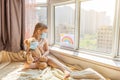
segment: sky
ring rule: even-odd
[[[115,11],[115,1],[117,0],[90,0],[92,1],[87,1],[82,3],[81,6],[82,4],[82,9],[87,10],[94,10],[100,12],[104,12],[105,11],[109,17],[110,16],[112,19]]]
[[[87,0],[89,1],[85,1],[81,2],[81,8],[85,10],[94,10],[98,12],[106,12],[107,16],[109,16],[111,19],[112,21],[114,18],[115,10],[115,6],[116,0]],[[74,4],[69,4],[62,6],[64,5],[60,6],[58,7],[61,7],[68,6],[72,8],[73,9],[75,9],[75,4],[73,3]],[[44,3],[48,0],[37,0],[35,1],[42,3]]]
[[[115,12],[115,8],[116,0],[87,0],[89,1],[85,1],[81,2],[81,8],[85,10],[89,10],[87,11],[92,10],[94,10],[98,12],[106,12],[106,15],[110,17],[110,18],[113,23]],[[64,6],[67,6],[68,6],[72,8],[73,9],[75,9],[75,4],[68,4]],[[59,6],[62,7],[63,7],[63,6]]]
[[[89,1],[81,2],[81,8],[85,10],[94,10],[100,12],[104,12],[105,11],[106,12],[108,16],[113,17],[115,10],[115,6],[116,0],[87,0]],[[74,9],[75,9],[75,4],[68,4],[64,6],[66,6],[68,6]],[[63,6],[59,6],[59,7],[63,7]]]

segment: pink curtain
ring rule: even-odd
[[[38,21],[38,19],[36,13],[36,0],[25,0],[25,39],[26,39],[32,36],[34,29],[35,25]]]

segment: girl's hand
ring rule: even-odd
[[[36,59],[35,57],[33,63],[38,62],[40,58],[36,57]]]
[[[26,55],[27,59],[27,63],[29,63],[29,64],[33,62],[34,61],[34,57],[33,59],[32,54],[28,54]]]
[[[43,55],[44,53],[44,51],[42,47],[39,47],[39,51],[40,50]]]
[[[41,56],[39,60],[39,61],[46,62],[47,62],[48,58],[44,56]]]

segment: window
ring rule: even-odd
[[[66,35],[66,39],[65,42],[69,44],[75,44],[73,43],[74,39],[74,25],[75,27],[74,22],[75,18],[74,20],[75,16],[75,4],[73,3],[64,5],[56,6],[55,7],[55,43],[59,45],[61,41],[61,37],[64,36],[65,37]],[[73,40],[69,39],[72,38],[73,38]]]
[[[120,37],[119,38],[119,45],[118,49],[119,49],[117,54],[115,55],[118,56],[120,57]],[[118,35],[120,36],[120,34]]]
[[[115,4],[116,0],[91,0],[89,1],[81,2],[80,17],[80,45],[79,45],[81,49],[85,50],[89,50],[101,52],[108,54],[112,52],[112,48],[113,44],[112,45],[113,37],[113,31],[114,25],[113,27],[114,20],[115,8]]]
[[[25,27],[26,25],[25,33],[25,37],[26,39],[31,37],[33,35],[34,27],[36,24],[36,23],[40,22],[46,24],[47,26],[47,4],[43,4],[41,1],[45,1],[43,0],[26,0],[25,3],[25,16],[26,14],[25,19]],[[34,2],[37,1],[39,1],[42,3]]]
[[[75,50],[77,50],[88,53],[93,53],[102,56],[109,56],[116,57],[120,56],[120,34],[117,33],[120,33],[120,9],[119,11],[120,4],[119,0],[82,0],[78,0],[76,1],[71,1],[71,3],[67,2],[68,1],[62,3],[62,2],[58,4],[59,3],[54,3],[53,11],[54,16],[53,20],[54,24],[54,43],[61,46],[61,43],[64,37],[62,36],[66,36],[69,37],[73,39],[73,45],[72,45]],[[66,43],[70,43],[70,40],[65,39],[65,41]],[[68,44],[64,44],[67,45],[69,45]]]
[[[47,3],[47,0],[36,0],[36,3],[40,4],[43,3],[41,4],[46,3]]]
[[[47,7],[36,7],[36,17],[38,21],[47,25]]]

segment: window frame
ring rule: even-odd
[[[56,45],[55,42],[55,9],[56,6],[60,6],[69,4],[73,4],[71,3],[75,4],[75,8],[76,6],[75,0],[72,0],[70,1],[61,2],[59,3],[60,2],[52,4],[53,12],[52,10],[53,14],[53,18],[52,16],[53,20],[52,18],[53,24],[52,22],[53,30],[53,35],[54,37],[51,38],[54,38],[54,41],[52,45],[56,47],[63,48],[59,46],[61,45]],[[76,49],[72,48],[69,48],[65,47],[62,49],[65,49],[73,51]],[[76,17],[75,15],[74,21],[74,27],[75,25]],[[75,9],[75,13],[76,15],[76,7]],[[74,37],[76,43],[76,39],[75,38],[77,37]],[[75,31],[76,27],[74,30],[75,33]],[[74,33],[74,35],[76,34]],[[75,47],[75,44],[74,45]]]
[[[81,52],[87,54],[93,55],[97,56],[104,57],[112,59],[117,59],[115,58],[120,57],[119,47],[120,45],[119,46],[120,41],[119,43],[119,37],[117,36],[120,36],[120,1],[118,0],[116,0],[115,5],[115,11],[114,20],[113,27],[114,25],[113,30],[113,46],[112,51],[110,55],[106,55],[105,53],[101,54],[96,54],[97,52],[95,51],[85,51],[87,50],[83,51],[80,51],[79,45],[80,41],[79,43],[80,39],[80,10],[81,4],[83,1],[87,1],[85,0],[80,1],[82,0],[70,0],[72,1],[68,1],[57,3],[55,3],[51,4],[51,19],[52,17],[51,22],[51,23],[50,27],[51,25],[51,30],[49,30],[54,32],[51,32],[51,36],[50,39],[52,38],[53,41],[49,41],[53,44],[50,46],[55,46],[56,48],[55,43],[55,6],[59,6],[68,4],[73,3],[75,3],[75,23],[74,21],[75,25],[74,23],[75,27],[75,34],[74,32],[75,38],[74,37],[75,41],[75,45],[74,43],[75,46],[73,50],[72,51],[80,53],[78,52]],[[98,52],[100,53],[101,53],[103,52]],[[72,49],[67,49],[70,50]]]
[[[116,50],[114,55],[113,53],[114,57],[115,58],[119,59],[118,58],[120,59],[120,1],[118,0],[116,0],[116,9],[115,13],[116,11],[115,20],[115,26],[116,24],[115,32],[116,32],[115,36],[116,34],[115,39],[117,42],[115,43],[116,45],[116,47],[114,47]]]
[[[85,49],[83,51],[79,51],[79,52],[82,52],[87,54],[90,54],[90,55],[100,56],[100,57],[112,58],[113,59],[113,58],[116,58],[118,54],[118,51],[119,49],[118,49],[118,41],[119,41],[118,35],[119,36],[119,33],[120,31],[119,30],[120,29],[118,25],[119,25],[119,20],[120,18],[119,18],[120,11],[118,11],[120,6],[120,1],[118,0],[115,1],[115,14],[114,14],[114,22],[113,22],[113,35],[112,36],[113,36],[113,41],[112,41],[113,46],[112,46],[112,52],[110,54],[106,54],[105,52],[95,51],[94,50],[87,50],[87,49]],[[80,4],[85,1],[84,0],[82,1],[79,0],[79,2]],[[97,54],[97,53],[101,53],[101,54]],[[80,50],[80,48],[79,49]],[[79,5],[80,6],[80,5]],[[80,30],[80,29],[79,29]]]
[[[115,46],[112,46],[112,52],[110,54],[106,54],[106,52],[103,52],[92,50],[79,48],[79,50],[82,50],[83,53],[84,52],[90,54],[99,56],[106,57],[110,56],[113,57],[113,47]],[[115,17],[116,11],[115,12],[114,17],[113,27],[112,30],[113,28],[113,33],[112,37],[114,37],[114,32],[115,26],[114,22],[115,24]],[[79,3],[81,3],[87,0],[82,0],[84,1],[79,1]],[[114,40],[113,38],[112,44],[114,44]],[[116,6],[115,5],[115,9],[116,10]],[[80,52],[81,52],[81,51],[78,51]],[[115,3],[116,3],[116,2],[115,1]],[[100,53],[100,54],[99,55],[99,53]]]

